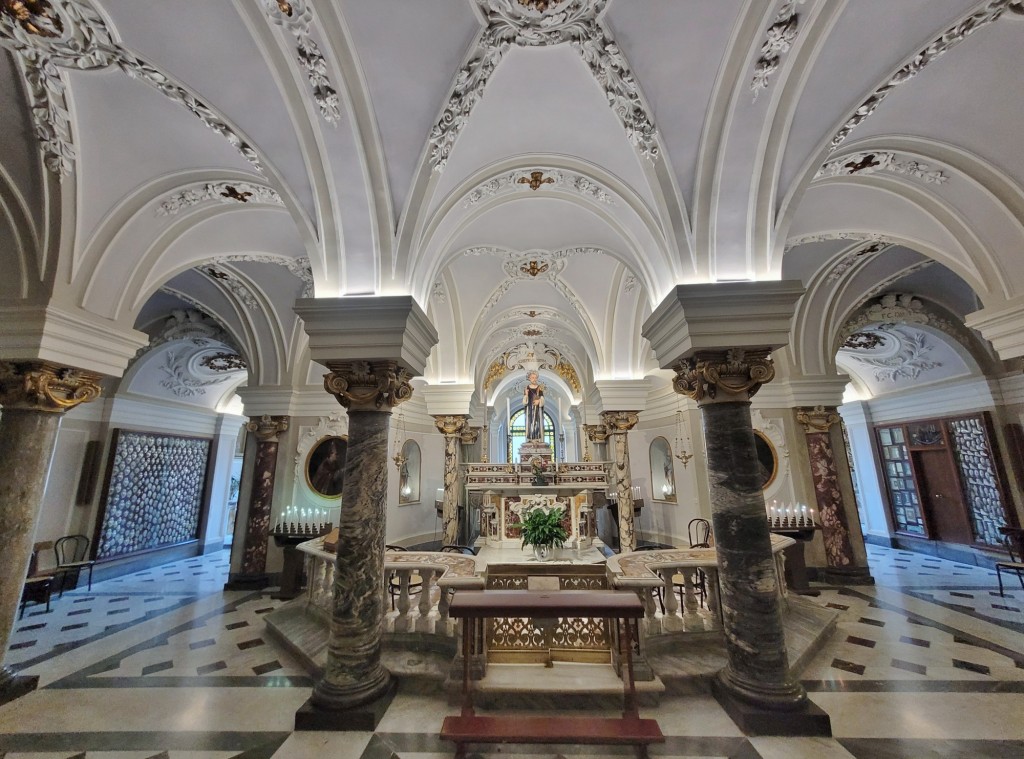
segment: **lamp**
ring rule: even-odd
[[[677,453],[673,455],[680,460],[685,469],[692,458],[693,454],[687,451],[686,447],[683,442],[684,425],[683,422],[683,413],[681,408],[677,408],[676,413],[676,424],[675,447]],[[686,435],[687,443],[690,442],[689,434],[687,430]]]
[[[394,447],[395,453],[393,460],[397,469],[401,472],[407,460],[403,453],[405,433],[404,410],[399,413],[395,436]],[[411,494],[411,488],[408,484],[408,479],[406,487],[410,489],[405,495]]]

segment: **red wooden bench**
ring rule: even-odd
[[[644,617],[643,605],[636,594],[628,591],[561,591],[543,592],[516,590],[471,591],[461,590],[455,593],[449,609],[451,618],[462,619],[463,645],[463,703],[461,715],[446,717],[439,737],[456,743],[456,757],[464,757],[466,743],[539,743],[636,745],[641,758],[646,757],[648,744],[665,742],[657,720],[640,718],[637,707],[632,657],[632,620]],[[624,667],[624,708],[622,718],[578,716],[478,716],[474,714],[470,673],[473,640],[482,640],[483,619],[490,617],[531,617],[535,618],[588,617],[603,618],[614,621]]]

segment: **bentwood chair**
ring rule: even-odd
[[[1023,590],[1024,588],[1024,556],[1021,555],[1024,549],[1017,540],[1015,535],[1009,533],[1004,535],[1004,544],[1008,552],[1008,561],[1000,561],[996,562],[997,579],[999,584],[1000,597],[1004,595],[1003,583],[1001,573],[1005,571],[1016,574]]]
[[[402,585],[401,578],[397,572],[392,571],[388,578],[388,590],[391,602],[391,607],[393,611],[396,609],[396,598],[400,597],[402,592]],[[408,595],[418,595],[422,590],[423,583],[422,578],[418,572],[414,572],[409,576],[408,583]],[[404,552],[409,550],[401,545],[385,545],[387,551],[393,551]]]
[[[54,576],[50,574],[38,574],[38,544],[32,549],[26,580],[22,591],[18,619],[22,618],[29,603],[46,605],[46,611],[50,612],[50,602]]]
[[[690,548],[710,548],[710,542],[711,526],[709,520],[702,518],[693,518],[688,524],[688,535]],[[707,595],[707,579],[704,571],[699,569],[695,571],[694,586],[699,594],[701,606],[705,606]]]
[[[87,559],[90,541],[87,536],[79,534],[61,537],[54,542],[54,549],[57,565],[53,571],[59,591],[59,597],[63,594],[64,590],[76,588],[80,574],[84,569],[88,569],[88,588],[91,592],[91,587],[94,561]]]
[[[440,548],[440,552],[459,553],[474,556],[477,554],[476,550],[468,546],[453,544],[445,545]]]

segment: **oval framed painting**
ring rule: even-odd
[[[778,454],[772,442],[761,431],[753,430],[760,482],[761,490],[767,489],[775,479],[778,473]]]
[[[307,486],[318,495],[327,498],[337,498],[341,496],[343,484],[345,460],[347,449],[347,437],[330,436],[321,439],[312,447],[307,457],[305,470]]]

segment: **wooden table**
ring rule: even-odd
[[[463,703],[461,715],[445,717],[440,735],[442,739],[453,741],[457,747],[456,757],[465,757],[465,743],[527,743],[616,744],[637,745],[639,757],[647,757],[647,744],[664,742],[664,737],[655,719],[640,719],[637,706],[632,657],[634,620],[644,617],[643,606],[638,596],[630,591],[551,591],[495,590],[471,591],[459,590],[453,597],[448,612],[452,618],[462,619]],[[470,675],[470,661],[474,640],[482,640],[484,619],[493,617],[532,617],[536,618],[593,617],[614,620],[620,652],[624,665],[624,708],[622,718],[551,716],[478,716],[474,713]]]

